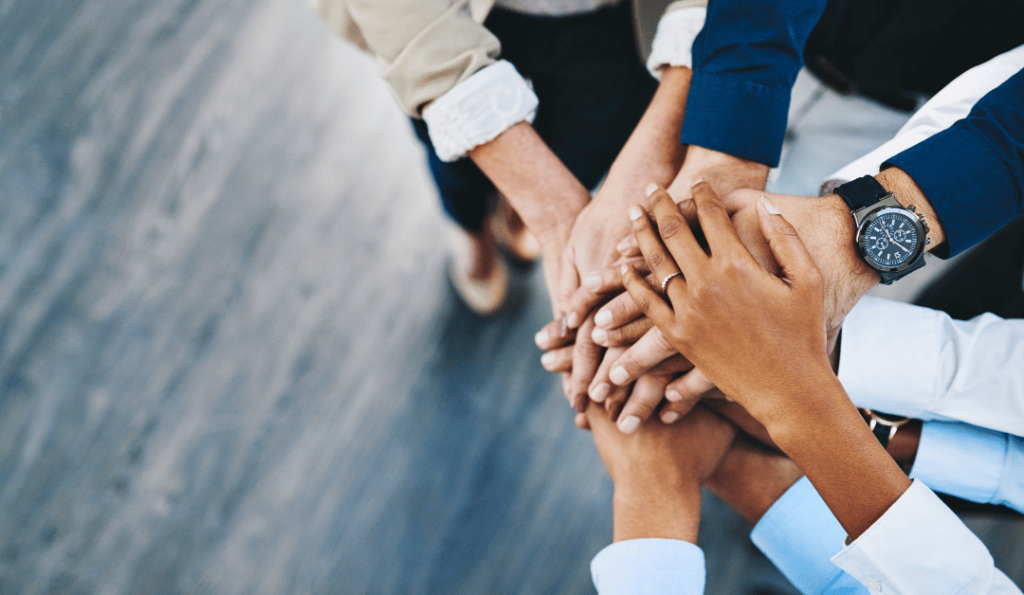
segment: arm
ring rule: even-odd
[[[602,595],[670,592],[692,594],[702,594],[704,583],[703,555],[696,545],[700,516],[700,484],[712,474],[731,443],[735,432],[731,425],[706,409],[700,408],[676,427],[669,428],[656,424],[646,424],[633,435],[625,436],[618,432],[610,416],[602,408],[591,406],[585,412],[599,452],[614,483],[614,542],[595,557],[591,565],[595,586]]]
[[[795,231],[765,197],[758,202],[762,229],[781,268],[783,280],[766,272],[741,244],[723,207],[706,183],[694,187],[695,208],[712,254],[703,251],[668,194],[655,188],[652,205],[661,238],[654,234],[649,218],[637,209],[630,213],[639,245],[656,275],[676,268],[683,274],[668,285],[668,304],[626,266],[623,279],[631,296],[676,347],[764,425],[773,441],[800,467],[853,543],[831,559],[868,588],[898,592],[958,593],[1016,592],[1010,581],[995,569],[985,547],[920,481],[912,485],[869,432],[832,371],[825,350],[822,278]],[[958,556],[936,558],[936,544],[942,543]]]
[[[347,5],[369,48],[386,64],[383,75],[406,112],[424,118],[439,158],[450,162],[468,154],[506,197],[544,248],[545,268],[549,289],[554,290],[562,248],[576,214],[589,201],[589,194],[529,125],[538,106],[537,96],[509,62],[500,60],[500,41],[481,24],[483,15],[473,15],[468,0],[348,0]],[[552,299],[557,305],[559,294],[552,290]]]

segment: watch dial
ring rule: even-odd
[[[918,242],[918,236],[916,228],[910,221],[909,216],[899,213],[891,212],[882,214],[873,220],[865,229],[863,235],[863,244],[867,257],[877,264],[886,267],[898,267],[906,263],[915,253]]]

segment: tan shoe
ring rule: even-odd
[[[485,317],[498,312],[505,303],[510,288],[510,273],[504,260],[492,245],[488,247],[493,253],[494,260],[486,277],[478,278],[470,274],[475,256],[471,236],[461,229],[452,232],[452,253],[448,263],[448,271],[449,277],[457,293],[465,304],[478,315]],[[490,241],[490,236],[484,236]],[[490,233],[485,229],[484,234]]]
[[[495,213],[490,219],[495,240],[499,248],[517,263],[532,264],[540,258],[541,249],[537,240],[528,230],[519,216],[503,196],[499,194],[498,204]]]

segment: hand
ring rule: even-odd
[[[700,179],[707,181],[720,193],[727,193],[737,189],[752,189],[758,191],[764,191],[770,169],[767,165],[691,144],[688,149],[685,161],[677,176],[667,190],[677,203],[683,199],[691,197],[690,188],[695,180]]]
[[[852,539],[858,537],[900,497],[910,482],[871,435],[834,374],[827,356],[822,276],[796,231],[765,196],[757,201],[762,230],[781,269],[781,278],[770,274],[761,267],[741,243],[722,203],[708,184],[700,182],[692,188],[700,223],[711,253],[705,253],[668,194],[658,188],[650,199],[661,237],[655,234],[647,216],[639,209],[630,209],[638,244],[657,279],[677,270],[682,273],[666,285],[671,307],[627,265],[624,271],[625,287],[639,307],[664,333],[666,338],[767,429],[771,438],[806,474]],[[864,490],[849,490],[849,477],[860,477]]]
[[[668,358],[675,356],[679,353],[657,328],[649,330],[650,320],[642,316],[632,299],[627,294],[615,298],[601,308],[595,317],[596,330],[606,334],[594,337],[595,341],[615,332],[617,337],[636,340],[610,364],[601,366],[606,374],[597,373],[590,387],[590,396],[594,398],[603,385],[625,386]],[[672,403],[662,410],[662,420],[670,423],[684,415],[700,399],[710,395],[714,385],[698,367],[667,384],[665,397]],[[749,251],[756,255],[757,262],[772,274],[778,271],[778,266],[762,233],[756,209],[745,204],[731,215],[738,235]],[[622,411],[623,417],[636,416],[643,421],[659,403],[651,402],[638,395],[630,396]],[[686,200],[677,206],[688,224],[695,225],[698,219],[693,200]],[[623,243],[624,259],[640,253],[635,240]],[[637,341],[632,335],[641,329],[646,333]]]
[[[809,371],[828,376],[833,375],[826,352],[822,276],[794,230],[765,197],[758,205],[761,229],[782,269],[783,278],[776,277],[761,267],[740,240],[726,210],[710,185],[703,181],[692,187],[697,214],[711,253],[707,254],[698,242],[680,210],[665,191],[657,188],[649,198],[661,237],[655,234],[648,217],[638,208],[631,209],[635,237],[656,279],[679,273],[668,282],[667,289],[671,307],[626,264],[623,281],[634,301],[664,334],[668,342],[691,361],[724,392],[745,407],[760,422],[765,411],[785,404],[763,396],[770,388],[792,385],[791,376]]]
[[[667,183],[678,172],[684,151],[678,140],[691,73],[689,68],[674,67],[665,70],[657,91],[644,115],[611,167],[605,181],[592,202],[580,214],[572,228],[561,263],[560,291],[565,298],[583,282],[620,258],[615,246],[629,233],[629,226],[622,221],[621,214],[628,205],[644,201],[643,188],[651,179]],[[603,349],[593,344],[589,330],[585,333],[578,333],[572,368],[572,379],[567,396],[580,412],[586,399],[586,389],[598,366]],[[578,329],[586,323],[590,310],[576,309],[564,312],[564,329]]]
[[[735,429],[726,421],[701,406],[674,427],[651,422],[644,424],[632,435],[622,435],[616,428],[609,414],[603,408],[590,405],[585,412],[586,419],[592,429],[596,446],[615,485],[615,505],[614,540],[656,537],[696,542],[700,512],[700,484],[714,472],[735,436]]]

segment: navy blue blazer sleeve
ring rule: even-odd
[[[826,0],[711,0],[708,5],[705,25],[693,43],[693,75],[689,92],[681,141],[773,166],[778,165],[784,137],[792,87],[803,62],[802,53],[807,39],[825,8]]]
[[[947,244],[934,252],[941,257],[956,255],[991,235],[1024,212],[1024,69],[980,99],[966,118],[886,161],[882,167],[896,166],[906,172],[921,188],[935,210],[947,236]]]

